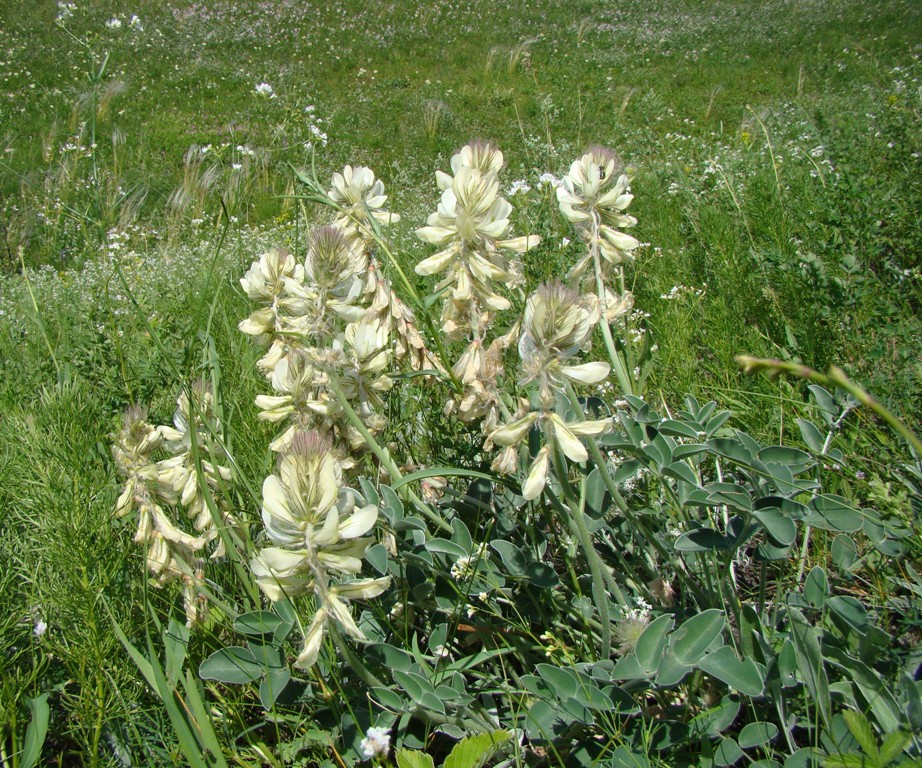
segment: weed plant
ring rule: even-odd
[[[4,764],[312,765],[377,764],[724,765],[913,764],[919,756],[920,467],[893,425],[919,426],[919,11],[909,2],[660,5],[655,8],[563,4],[400,3],[390,12],[347,2],[277,10],[232,2],[184,7],[65,4],[4,8],[0,180],[4,273],[0,280],[0,512],[3,560],[0,743]],[[740,376],[736,355],[782,359],[813,382]],[[589,187],[623,184],[602,204]]]

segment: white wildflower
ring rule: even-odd
[[[370,727],[366,733],[360,744],[360,749],[364,758],[369,759],[376,757],[383,757],[387,755],[390,747],[390,735],[387,729],[379,727]]]

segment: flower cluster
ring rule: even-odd
[[[349,236],[361,238],[367,242],[372,239],[372,222],[385,226],[400,221],[400,215],[386,211],[383,207],[387,200],[383,183],[375,175],[371,169],[363,166],[354,167],[347,165],[342,172],[333,174],[331,186],[327,194],[332,203],[341,209],[334,221],[334,225],[340,228]]]
[[[500,194],[499,174],[503,166],[503,154],[487,142],[471,142],[451,158],[452,175],[438,170],[435,180],[442,194],[437,210],[427,218],[427,225],[416,231],[417,237],[442,249],[418,263],[414,271],[423,276],[445,273],[435,290],[446,292],[440,322],[448,341],[469,338],[469,346],[452,367],[452,373],[462,387],[461,393],[446,407],[466,423],[481,420],[484,433],[488,434],[499,422],[500,400],[498,381],[503,372],[503,356],[518,334],[515,328],[487,345],[486,338],[497,312],[511,308],[511,302],[496,291],[495,282],[514,287],[522,283],[522,269],[517,257],[540,243],[539,236],[512,237],[510,217],[513,208]]]
[[[332,456],[328,439],[314,431],[296,433],[280,459],[277,474],[270,475],[263,484],[262,518],[270,545],[261,549],[250,565],[259,586],[269,599],[274,601],[304,593],[312,593],[318,607],[304,637],[304,645],[295,665],[310,668],[316,661],[328,623],[332,620],[354,639],[366,640],[347,607],[350,600],[375,598],[390,585],[390,577],[341,581],[334,579],[359,573],[364,552],[373,539],[364,535],[375,525],[379,511],[372,505],[365,505],[357,492],[342,486],[342,468]]]
[[[153,426],[147,422],[145,412],[134,406],[125,415],[121,429],[113,438],[113,458],[126,482],[113,510],[118,518],[136,510],[139,523],[133,540],[147,546],[147,565],[161,586],[175,579],[183,583],[186,615],[189,626],[200,618],[205,607],[197,592],[204,577],[203,550],[212,542],[217,541],[211,556],[218,557],[226,553],[217,522],[226,529],[235,525],[224,493],[231,478],[230,470],[215,462],[225,455],[220,442],[220,424],[214,414],[212,393],[205,384],[198,383],[179,396],[173,426]],[[197,535],[186,533],[174,522],[176,507],[184,508],[187,517],[191,518]],[[153,457],[162,448],[173,456],[156,462]]]
[[[469,333],[476,339],[482,339],[496,312],[511,308],[509,300],[499,295],[493,287],[493,280],[513,286],[521,284],[521,268],[517,260],[506,256],[524,253],[540,243],[539,236],[510,237],[512,206],[501,195],[498,174],[503,164],[503,154],[490,144],[472,143],[453,156],[451,164],[454,177],[438,171],[437,182],[442,194],[437,210],[428,217],[426,226],[415,231],[419,238],[442,249],[418,263],[414,271],[425,276],[446,272],[445,277],[436,285],[436,290],[449,289],[450,300],[445,302],[442,314],[442,329],[450,340],[462,338]]]
[[[379,433],[386,424],[381,396],[394,384],[386,372],[396,360],[407,359],[413,368],[437,368],[420,334],[412,311],[394,295],[374,255],[375,228],[400,220],[382,208],[387,199],[382,183],[369,168],[346,166],[342,173],[335,173],[327,197],[339,212],[332,223],[312,230],[303,264],[285,252],[271,249],[252,265],[240,283],[249,298],[261,305],[238,328],[269,348],[258,364],[275,393],[256,397],[261,420],[284,423],[285,430],[270,444],[274,451],[286,450],[295,432],[316,430],[329,437],[337,459],[348,469],[354,464],[354,457],[368,447],[364,432]]]
[[[629,179],[622,171],[622,163],[615,153],[606,148],[594,147],[573,163],[556,190],[560,211],[574,226],[588,246],[588,251],[570,270],[567,277],[578,284],[587,279],[591,291],[596,292],[603,304],[606,318],[609,322],[629,311],[632,305],[632,298],[622,290],[620,296],[609,287],[614,268],[620,276],[620,266],[633,258],[633,254],[640,244],[636,238],[622,231],[636,225],[637,219],[623,212],[634,198],[629,189]]]
[[[517,470],[520,450],[532,428],[541,428],[545,443],[530,464],[522,495],[529,500],[539,497],[546,486],[553,450],[557,449],[572,462],[583,463],[588,459],[588,454],[579,437],[600,435],[611,428],[611,419],[568,421],[558,413],[557,394],[565,391],[568,384],[595,384],[606,378],[610,370],[609,363],[595,362],[574,365],[567,362],[588,343],[594,327],[599,319],[598,303],[593,296],[585,297],[558,282],[540,286],[527,302],[519,346],[523,384],[537,383],[538,408],[533,409],[528,401],[524,401],[511,421],[497,428],[490,434],[487,446],[497,445],[503,448],[491,466],[499,474],[508,474]]]

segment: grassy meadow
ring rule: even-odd
[[[494,766],[877,766],[922,764],[922,468],[913,435],[922,425],[922,6],[909,0],[652,0],[636,3],[469,0],[421,2],[36,2],[0,1],[0,648],[0,763],[5,766]],[[518,332],[558,367],[607,360],[604,381],[583,368],[568,379],[530,369],[520,340],[499,351],[506,376],[479,374],[494,421],[463,417],[465,335],[445,332],[447,289],[434,269],[413,269],[437,249],[418,235],[444,194],[434,178],[470,140],[490,140],[504,155],[498,190],[513,208],[503,237],[540,235],[516,269],[488,268],[508,309],[486,309],[490,289],[474,281],[473,336],[485,349],[526,313]],[[387,336],[371,349],[341,283],[317,327],[281,328],[306,288],[259,288],[250,266],[276,247],[303,263],[315,232],[341,214],[329,179],[347,165],[372,168],[399,222],[370,225],[360,205],[356,252],[412,310],[431,358],[413,371]],[[343,502],[337,545],[358,559],[321,589],[327,565],[275,582],[254,576],[276,534],[264,530],[271,493],[300,470],[298,448],[272,446],[299,391],[248,336],[284,342],[287,373],[305,358],[316,377],[301,424],[330,423],[336,464],[310,481]],[[616,294],[634,297],[617,316],[602,320],[571,294],[535,293],[539,285],[560,280],[599,240],[557,203],[571,165],[593,146],[610,148],[586,167],[607,185],[623,172],[633,197],[620,201],[620,262],[607,267]],[[544,348],[533,314],[557,299],[597,330]],[[177,578],[155,578],[138,520],[151,519]],[[162,513],[223,549],[211,559],[158,520]],[[747,376],[737,355],[794,363]],[[182,481],[152,462],[169,453],[186,463]],[[361,529],[352,505],[378,509],[375,527]],[[275,326],[256,319],[262,295],[273,307]],[[505,446],[513,468],[493,460]]]

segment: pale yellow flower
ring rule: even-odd
[[[556,192],[561,213],[575,225],[609,263],[618,264],[631,259],[640,242],[621,230],[636,226],[637,220],[624,212],[634,197],[629,192],[629,178],[622,173],[620,159],[610,150],[595,146],[573,163]],[[579,279],[592,263],[591,253],[574,266],[570,273],[570,278]]]
[[[547,482],[547,478],[549,466],[549,458],[550,446],[546,445],[540,449],[531,466],[525,483],[522,489],[522,494],[525,499],[530,501],[538,498],[542,493]]]
[[[195,530],[203,534],[209,540],[219,540],[212,557],[221,557],[224,553],[224,542],[219,536],[212,513],[201,487],[197,467],[196,452],[217,460],[227,455],[218,437],[222,430],[214,408],[214,398],[209,385],[203,381],[196,381],[188,391],[184,390],[179,396],[174,414],[174,426],[159,426],[164,446],[173,456],[157,463],[158,475],[158,493],[170,503],[180,502],[186,509],[186,513],[194,522]],[[219,511],[224,524],[230,526],[235,524],[226,500],[220,492],[221,487],[232,479],[232,470],[204,458],[199,458],[202,474],[209,488],[209,492]],[[193,451],[193,432],[196,447]]]
[[[283,292],[285,279],[293,278],[302,282],[304,278],[304,268],[289,254],[284,250],[273,248],[260,256],[259,261],[254,261],[240,282],[246,294],[252,301],[271,302]]]
[[[504,161],[503,154],[496,146],[489,142],[479,141],[473,141],[463,147],[459,152],[452,156],[450,163],[453,175],[457,175],[463,167],[477,170],[483,174],[497,176],[503,167]],[[436,171],[436,178],[439,189],[443,191],[449,188],[452,182],[452,176],[441,171]]]
[[[579,384],[593,384],[604,380],[610,372],[609,363],[595,362],[571,365],[565,362],[589,344],[595,326],[600,320],[600,306],[594,295],[582,295],[558,282],[541,285],[527,300],[519,346],[523,384],[538,381],[542,402],[550,403],[554,390],[563,388],[567,381]]]
[[[380,226],[398,222],[400,218],[399,214],[390,213],[383,208],[387,200],[383,183],[377,179],[371,169],[363,166],[354,166],[347,165],[341,173],[334,173],[328,195],[333,202],[340,206],[343,210],[334,220],[334,224],[342,229],[349,237],[368,237],[368,219],[374,219]]]
[[[267,344],[274,333],[285,331],[290,323],[290,319],[304,313],[306,307],[303,298],[289,294],[288,287],[293,284],[298,285],[304,281],[305,269],[288,253],[279,249],[271,249],[254,262],[240,282],[247,296],[251,299],[266,305],[255,311],[237,327],[248,335],[259,337]]]
[[[307,669],[316,662],[328,622],[331,618],[356,640],[368,641],[350,613],[348,601],[377,597],[390,585],[390,578],[364,579],[333,583],[330,574],[350,575],[359,573],[366,550],[374,539],[366,535],[377,521],[378,509],[373,505],[364,505],[358,493],[342,486],[341,470],[330,451],[330,441],[316,432],[296,434],[279,463],[278,473],[270,476],[264,481],[262,517],[266,533],[274,546],[264,547],[251,561],[251,569],[261,590],[272,601],[307,592],[313,593],[318,608],[304,636],[304,645],[295,665]]]

